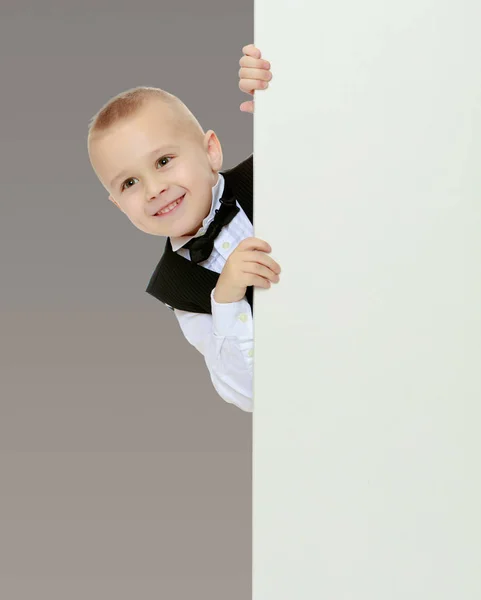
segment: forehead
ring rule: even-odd
[[[100,137],[96,145],[104,150],[114,151],[119,148],[139,147],[151,143],[157,143],[178,138],[180,133],[175,113],[173,108],[159,101],[151,101],[140,107],[133,115],[116,123]]]
[[[174,108],[156,99],[146,103],[138,109],[135,114],[114,125],[91,144],[91,158],[93,166],[105,187],[110,187],[110,181],[121,172],[132,168],[151,157],[148,155],[158,148],[172,146],[179,147],[188,143],[188,137],[179,125],[179,121]]]

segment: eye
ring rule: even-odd
[[[123,183],[121,186],[121,191],[123,191],[124,189],[128,189],[132,186],[128,185],[128,184],[136,179],[137,178],[130,178],[123,182]]]
[[[166,160],[169,159],[169,161],[172,160],[172,157],[168,156],[164,156],[158,160],[157,163],[157,164],[161,163],[161,162]]]
[[[124,181],[121,186],[121,191],[123,191],[133,186],[129,185],[131,181],[132,182],[138,178],[136,178],[132,177]],[[167,156],[163,156],[157,161],[157,165],[163,161],[171,161],[173,157]],[[168,164],[168,163],[169,162],[165,163]]]

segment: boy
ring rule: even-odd
[[[167,237],[164,252],[152,275],[146,291],[173,310],[186,339],[203,354],[215,389],[224,400],[252,413],[253,316],[252,309],[253,286],[267,288],[279,279],[280,267],[269,255],[271,248],[266,242],[253,237],[253,155],[232,169],[222,171],[222,149],[216,134],[211,129],[205,133],[194,116],[178,98],[160,89],[143,87],[128,91],[111,99],[92,120],[89,128],[88,149],[92,166],[110,199],[138,229],[150,234]],[[266,89],[271,78],[270,67],[254,45],[244,46],[239,71],[239,88],[253,96],[256,89]],[[241,111],[254,112],[254,101],[241,103]]]

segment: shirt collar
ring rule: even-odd
[[[219,207],[222,194],[224,190],[224,176],[219,172],[217,182],[212,189],[212,199],[210,212],[204,219],[200,228],[194,236],[187,236],[171,237],[170,239],[173,251],[177,251],[193,238],[203,235],[205,231],[214,218],[215,214],[215,210]]]

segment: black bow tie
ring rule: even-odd
[[[206,233],[199,237],[193,238],[183,247],[189,249],[192,262],[197,263],[207,260],[211,254],[213,249],[215,240],[224,226],[231,222],[239,211],[239,207],[237,207],[235,198],[225,181],[224,193],[220,201],[222,205],[215,212],[215,217],[208,227]]]

